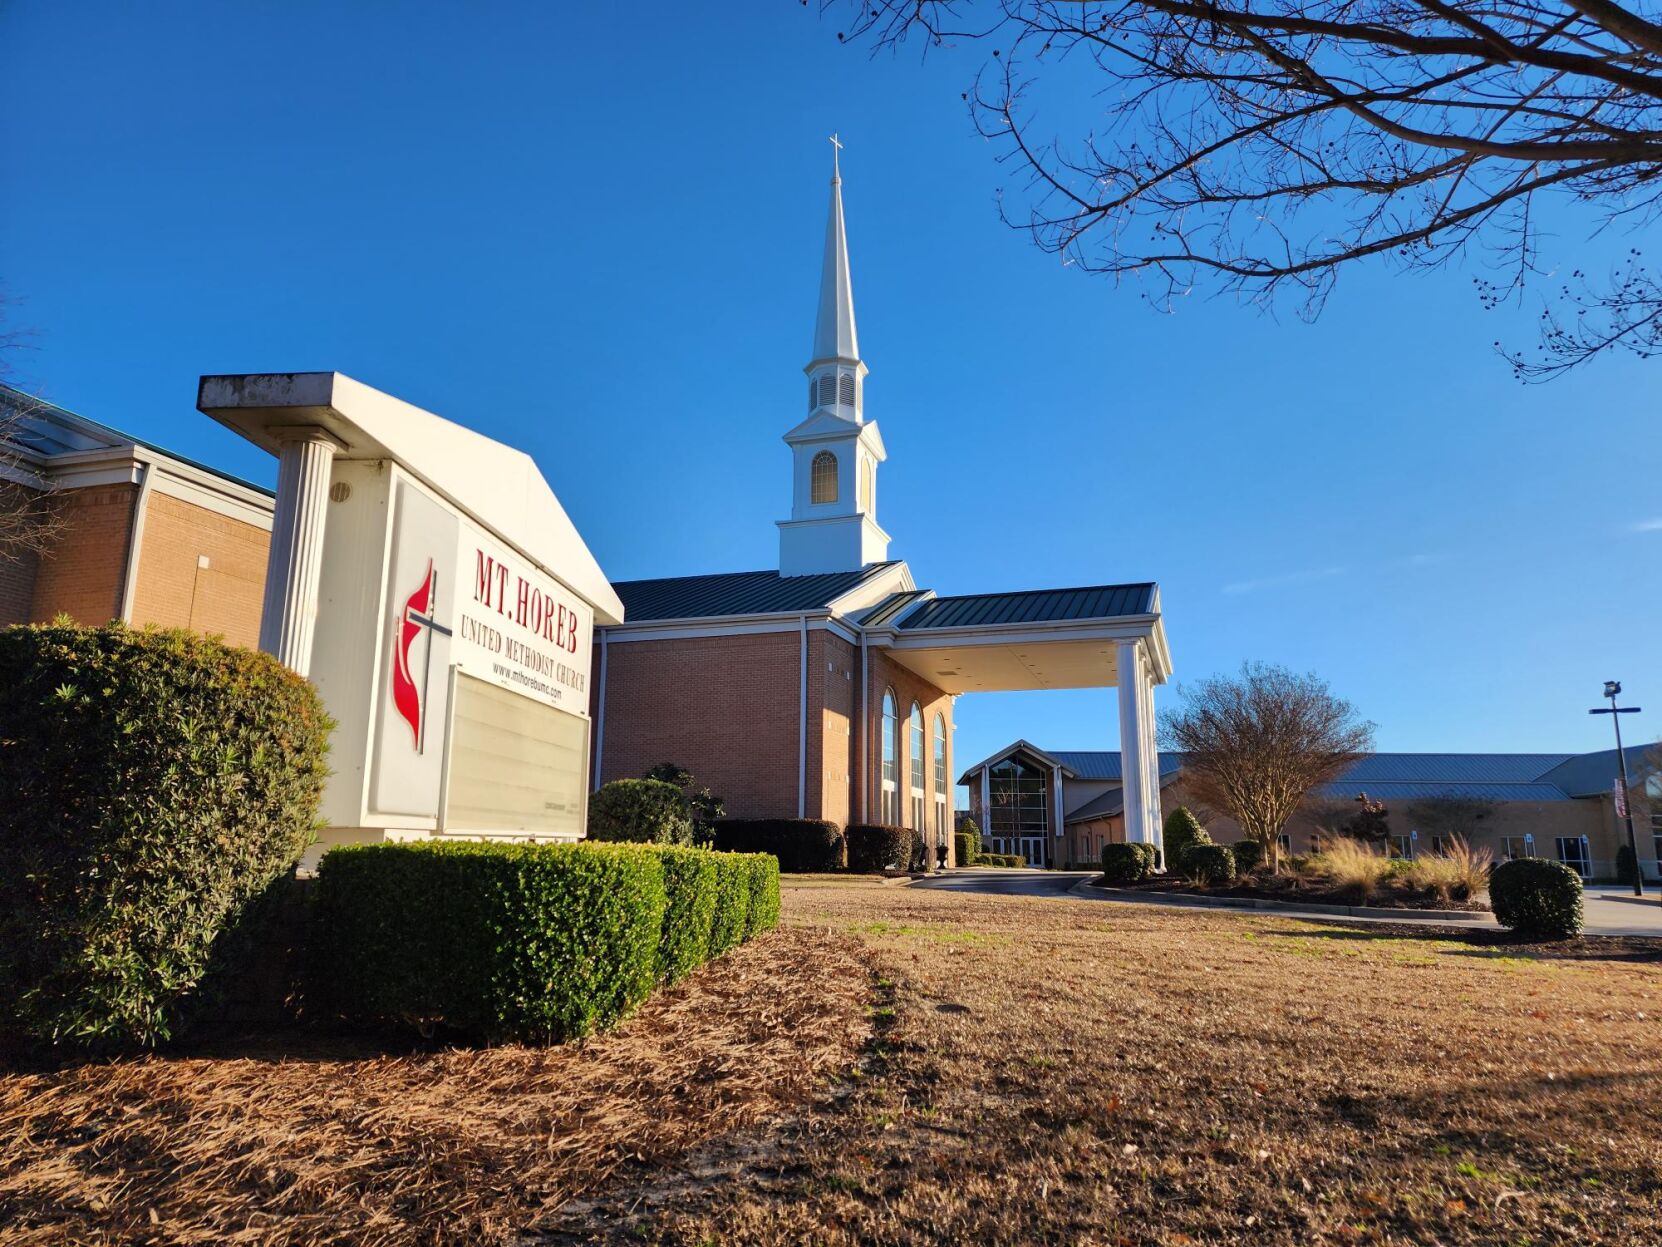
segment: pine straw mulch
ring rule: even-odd
[[[490,1243],[503,1238],[622,1169],[660,1163],[705,1140],[786,1113],[851,1064],[870,1034],[871,977],[857,943],[847,935],[799,928],[762,936],[653,998],[615,1032],[563,1048],[452,1049],[399,1055],[298,1033],[254,1048],[81,1064],[50,1071],[0,1071],[0,1239],[13,1247],[48,1243],[285,1244]]]
[[[633,1241],[670,1244],[1068,1244],[1074,1247],[1352,1247],[1359,1244],[1428,1247],[1630,1247],[1662,1241],[1662,942],[1586,939],[1553,946],[1497,945],[1492,932],[1350,925],[1251,915],[871,886],[786,890],[786,921],[857,935],[873,950],[882,974],[877,1036],[854,1094],[822,1101],[781,1128],[721,1139],[653,1172],[635,1171],[550,1217],[524,1245]]]

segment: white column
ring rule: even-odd
[[[1152,840],[1160,850],[1162,861],[1164,857],[1157,730],[1153,696],[1153,676],[1152,661],[1146,645],[1139,647],[1139,693],[1143,707],[1143,725],[1145,736],[1144,765],[1147,778],[1144,791],[1147,803]]]
[[[279,475],[260,629],[260,647],[299,675],[308,675],[318,603],[321,564],[332,460],[340,443],[319,427],[277,431],[284,437],[279,450]]]
[[[1153,843],[1154,837],[1148,826],[1148,808],[1145,790],[1147,782],[1145,717],[1143,700],[1139,692],[1141,681],[1139,641],[1123,640],[1117,643],[1116,657],[1120,730],[1123,807],[1126,841]]]

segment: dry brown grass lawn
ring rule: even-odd
[[[0,1239],[8,1243],[921,1243],[1214,1244],[1650,1244],[1662,1242],[1662,965],[1645,945],[1590,941],[1553,953],[1286,920],[1071,900],[975,897],[879,884],[817,881],[785,888],[786,929],[725,957],[586,1048],[370,1056],[321,1047],[309,1054],[167,1057],[0,1077]]]
[[[870,886],[787,890],[786,920],[800,928],[854,934],[875,951],[883,980],[878,1049],[852,1097],[828,1100],[781,1130],[704,1148],[684,1165],[636,1174],[558,1218],[566,1232],[539,1241],[648,1241],[678,1243],[1457,1244],[1662,1244],[1662,964],[1645,945],[1591,941],[1557,950],[1479,947],[1415,930],[1354,928],[1086,901],[981,897]]]

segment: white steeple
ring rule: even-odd
[[[887,457],[876,424],[863,419],[863,382],[868,370],[859,358],[837,154],[842,146],[833,134],[833,176],[812,358],[805,368],[809,381],[808,417],[783,438],[793,451],[793,505],[791,519],[780,522],[780,571],[786,576],[858,569],[887,558],[888,536],[875,522],[876,469]]]

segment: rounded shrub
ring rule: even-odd
[[[958,820],[955,836],[968,837],[968,853],[965,854],[962,847],[963,841],[957,841],[958,865],[972,865],[979,855],[981,847],[981,831],[972,817],[966,814]]]
[[[842,829],[832,821],[805,819],[722,819],[713,824],[714,848],[721,851],[770,854],[777,860],[779,870],[785,873],[818,873],[835,872],[844,869],[846,854]]]
[[[954,832],[954,852],[956,865],[962,867],[974,864],[976,857],[976,851],[975,838],[963,831]]]
[[[1567,938],[1580,933],[1583,925],[1583,888],[1579,876],[1565,864],[1543,859],[1527,858],[1505,862],[1494,868],[1489,881],[1490,900],[1497,922],[1522,934],[1549,939]]]
[[[622,779],[607,782],[590,798],[587,831],[589,839],[600,841],[679,845],[689,845],[693,839],[693,821],[683,792],[673,784],[653,779]]]
[[[1242,874],[1247,874],[1258,868],[1264,862],[1263,846],[1257,840],[1240,840],[1229,846],[1233,852],[1238,872]]]
[[[852,872],[869,874],[882,873],[888,869],[905,869],[910,863],[914,845],[914,833],[908,828],[886,825],[869,825],[858,824],[849,826],[846,833],[848,868]]]
[[[1230,846],[1206,843],[1190,845],[1187,857],[1187,873],[1196,883],[1207,886],[1214,886],[1231,882],[1237,877],[1237,862]]]
[[[1135,883],[1146,879],[1152,870],[1152,855],[1142,851],[1152,846],[1129,843],[1110,843],[1103,846],[1101,858],[1103,872],[1106,882],[1114,885]]]
[[[1196,845],[1213,843],[1209,835],[1192,812],[1185,807],[1179,805],[1167,817],[1163,826],[1163,840],[1167,868],[1188,874],[1187,854],[1189,849]]]
[[[442,1025],[493,1041],[553,1042],[582,1036],[616,1021],[647,996],[658,979],[668,904],[661,853],[632,845],[420,842],[347,846],[324,855],[316,879],[316,923],[308,999],[325,1011],[356,1022],[409,1024],[425,1032]]]
[[[269,888],[290,874],[314,835],[331,723],[313,687],[269,656],[185,631],[55,625],[0,629],[0,788],[6,808],[0,839],[0,1025],[33,1039],[93,1045],[153,1044],[171,1036],[189,1013],[190,999],[225,948],[222,939]]]
[[[663,870],[666,905],[658,950],[658,977],[664,983],[678,982],[707,959],[717,897],[717,867],[714,854],[704,850],[666,845],[657,850]]]

